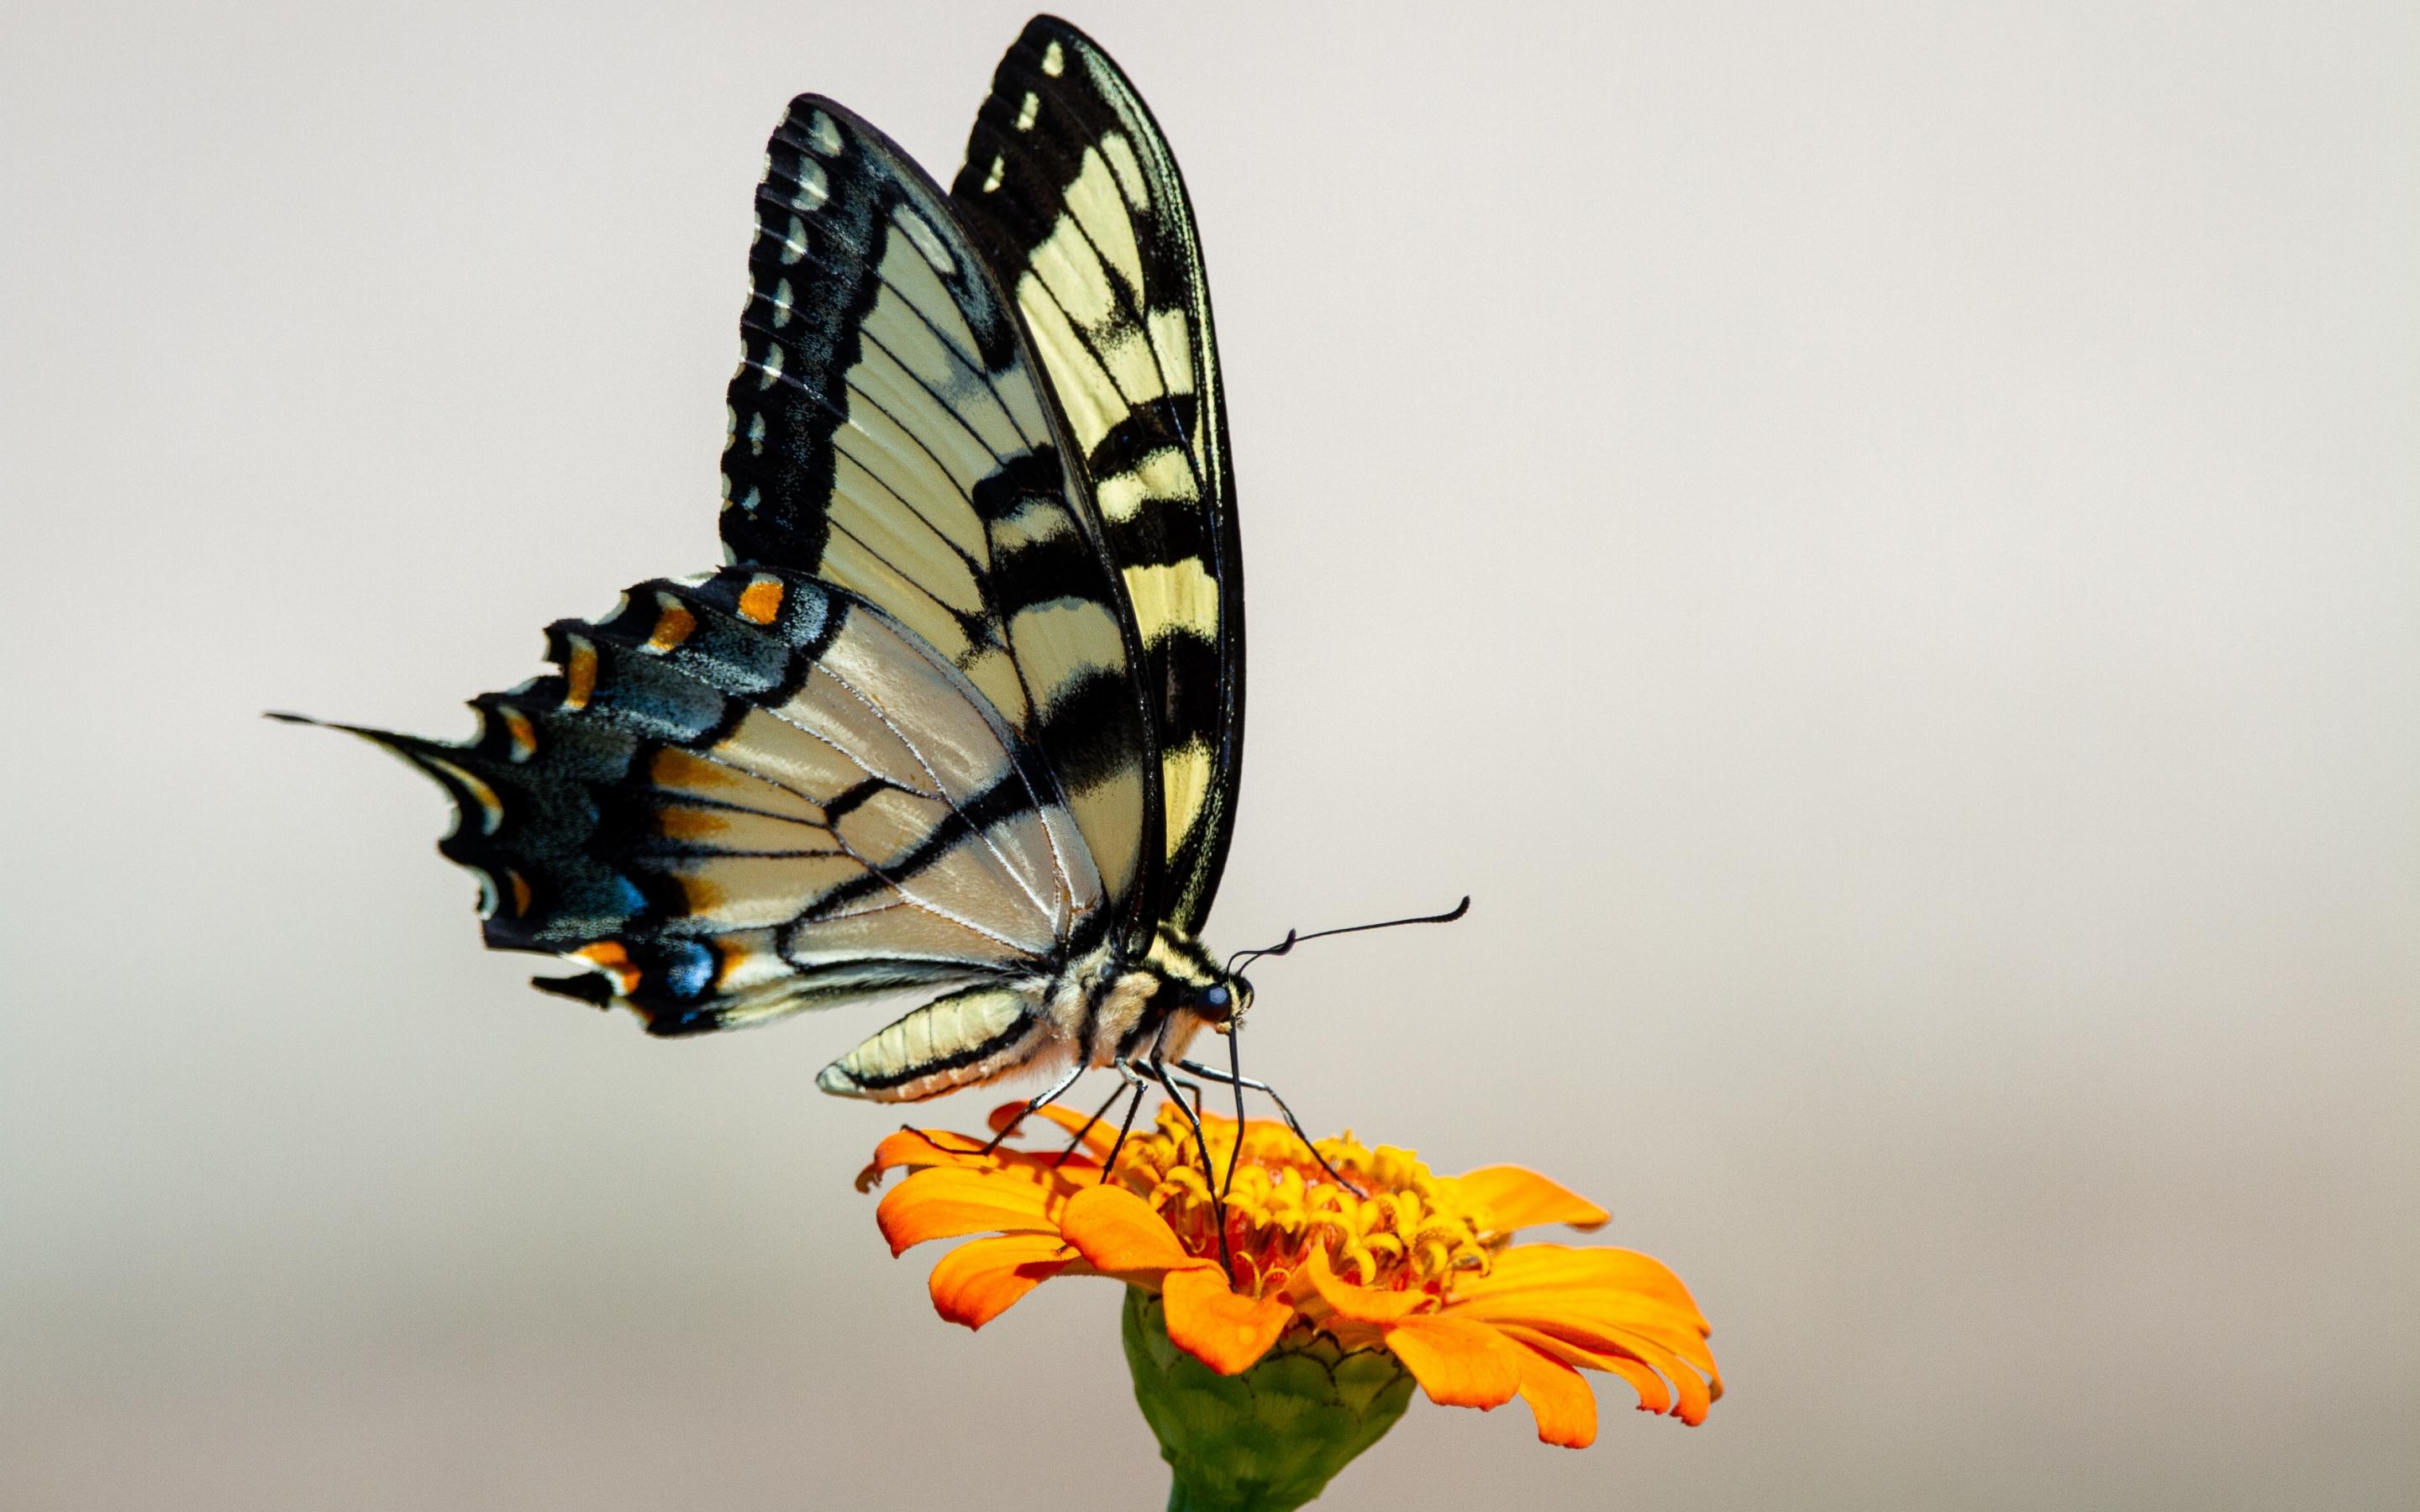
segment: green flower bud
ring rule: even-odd
[[[1255,1365],[1238,1376],[1219,1376],[1169,1341],[1160,1297],[1131,1287],[1126,1292],[1122,1333],[1139,1405],[1174,1474],[1168,1512],[1290,1512],[1315,1498],[1345,1465],[1383,1437],[1406,1410],[1415,1381],[1391,1354],[1380,1350],[1343,1350],[1331,1336],[1293,1328]]]

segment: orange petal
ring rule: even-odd
[[[1698,1373],[1675,1363],[1663,1367],[1663,1373],[1668,1377],[1678,1398],[1672,1410],[1672,1413],[1690,1426],[1701,1425],[1707,1415],[1713,1396],[1706,1382]]]
[[[1534,1349],[1515,1346],[1521,1358],[1519,1394],[1532,1410],[1542,1442],[1567,1447],[1585,1448],[1594,1442],[1599,1420],[1593,1393],[1585,1380],[1568,1365]]]
[[[1639,1410],[1660,1414],[1671,1412],[1673,1405],[1672,1396],[1663,1378],[1640,1362],[1612,1356],[1605,1362],[1604,1368],[1626,1381],[1637,1395]]]
[[[1694,1363],[1653,1340],[1633,1334],[1628,1335],[1618,1331],[1613,1335],[1621,1350],[1606,1358],[1608,1369],[1624,1354],[1655,1371],[1670,1383],[1676,1399],[1668,1411],[1693,1426],[1704,1421],[1713,1399],[1720,1395],[1720,1381],[1709,1365],[1693,1369]]]
[[[1423,1308],[1433,1301],[1426,1293],[1416,1291],[1383,1291],[1353,1285],[1336,1276],[1322,1246],[1314,1245],[1309,1251],[1300,1273],[1308,1277],[1320,1297],[1340,1319],[1353,1323],[1389,1325]]]
[[[1640,1410],[1660,1413],[1671,1411],[1672,1395],[1661,1377],[1642,1362],[1627,1356],[1591,1350],[1519,1324],[1497,1324],[1511,1338],[1572,1367],[1604,1371],[1621,1376],[1638,1394]]]
[[[923,1131],[910,1128],[895,1132],[879,1142],[872,1161],[856,1178],[856,1187],[861,1194],[877,1185],[889,1169],[901,1166],[921,1167],[949,1165],[984,1164],[980,1142],[947,1131]]]
[[[1719,1376],[1702,1341],[1668,1330],[1651,1330],[1584,1318],[1482,1315],[1481,1319],[1543,1348],[1567,1363],[1586,1368],[1614,1369],[1611,1359],[1627,1358],[1641,1362],[1671,1380],[1681,1394],[1681,1415],[1702,1417],[1705,1406],[1721,1394]]]
[[[1162,1286],[1166,1325],[1171,1341],[1219,1374],[1235,1375],[1249,1368],[1264,1356],[1294,1316],[1291,1308],[1272,1298],[1247,1298],[1231,1291],[1224,1276],[1215,1266],[1167,1272]]]
[[[1414,1376],[1432,1399],[1443,1405],[1490,1409],[1512,1398],[1522,1384],[1521,1347],[1486,1325],[1443,1317],[1415,1315],[1386,1329],[1386,1345]]]
[[[1684,1288],[1661,1263],[1633,1252],[1535,1245],[1515,1247],[1497,1257],[1490,1274],[1462,1281],[1447,1312],[1485,1321],[1528,1324],[1590,1349],[1629,1351],[1630,1343],[1643,1339],[1687,1361],[1711,1378],[1717,1372],[1706,1340],[1711,1330]]]
[[[933,1270],[927,1286],[937,1311],[944,1319],[978,1330],[1075,1258],[1074,1250],[1046,1234],[1015,1234],[973,1241],[946,1254]]]
[[[1479,1168],[1456,1177],[1464,1195],[1486,1209],[1492,1229],[1499,1233],[1540,1225],[1559,1224],[1584,1230],[1597,1228],[1610,1220],[1608,1211],[1547,1178],[1517,1165],[1502,1165]]]
[[[1158,1272],[1202,1266],[1217,1269],[1216,1262],[1192,1256],[1185,1250],[1166,1222],[1143,1199],[1118,1186],[1087,1186],[1068,1201],[1059,1221],[1063,1236],[1097,1270],[1111,1273]]]
[[[877,1207],[876,1221],[895,1256],[917,1243],[983,1232],[1051,1232],[1055,1227],[1047,1215],[1045,1189],[1022,1179],[976,1170],[937,1168],[920,1171],[885,1196]]]
[[[1108,1119],[1094,1120],[1087,1129],[1087,1117],[1055,1104],[1036,1110],[1035,1116],[1057,1125],[1068,1134],[1075,1134],[1079,1130],[1086,1130],[1082,1144],[1096,1156],[1105,1156],[1115,1139],[1116,1130]],[[993,1119],[1000,1119],[1000,1110],[994,1110]],[[1013,1105],[1021,1108],[1023,1103]]]
[[[1646,1255],[1625,1249],[1538,1243],[1516,1245],[1497,1256],[1486,1275],[1459,1280],[1454,1288],[1457,1298],[1479,1299],[1535,1288],[1578,1288],[1610,1294],[1628,1294],[1650,1300],[1683,1316],[1703,1333],[1706,1323],[1688,1291],[1668,1267]]]
[[[1473,1319],[1505,1328],[1522,1322],[1581,1350],[1627,1355],[1646,1361],[1668,1374],[1683,1362],[1699,1373],[1717,1381],[1714,1392],[1719,1395],[1718,1371],[1702,1336],[1687,1329],[1575,1309],[1559,1315],[1480,1310]]]
[[[1721,1395],[1720,1378],[1707,1379],[1669,1350],[1642,1336],[1614,1331],[1601,1349],[1574,1344],[1568,1331],[1542,1332],[1505,1322],[1499,1325],[1509,1335],[1575,1366],[1604,1370],[1622,1376],[1638,1392],[1642,1410],[1672,1413],[1694,1427],[1704,1420],[1712,1401]]]
[[[1443,1310],[1449,1315],[1501,1326],[1523,1323],[1586,1350],[1629,1352],[1635,1343],[1644,1343],[1690,1360],[1711,1375],[1714,1365],[1703,1335],[1677,1315],[1636,1299],[1580,1294],[1548,1298],[1533,1293],[1508,1298],[1458,1299]]]

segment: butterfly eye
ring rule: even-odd
[[[1213,1022],[1222,1022],[1230,1015],[1233,1005],[1233,994],[1225,984],[1214,984],[1203,990],[1200,996],[1200,1011],[1202,1016]]]

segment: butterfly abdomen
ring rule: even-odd
[[[887,1102],[911,1102],[938,1096],[963,1086],[1000,1079],[1064,1047],[1040,1011],[1040,998],[1034,992],[980,986],[951,995],[920,1009],[885,1028],[819,1074],[816,1085],[827,1093]]]
[[[823,1072],[817,1084],[824,1091],[878,1101],[914,1101],[1025,1072],[1079,1066],[1101,1069],[1156,1054],[1175,1058],[1203,1026],[1232,1017],[1231,1003],[1249,1002],[1249,989],[1221,969],[1191,936],[1163,925],[1143,960],[1125,961],[1109,943],[1066,964],[1049,981],[969,989],[917,1009],[885,1028]]]

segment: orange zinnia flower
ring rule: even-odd
[[[1284,1124],[1249,1120],[1225,1207],[1229,1269],[1221,1265],[1215,1208],[1188,1122],[1174,1105],[1161,1106],[1156,1126],[1128,1139],[1105,1181],[1099,1162],[1111,1143],[1106,1131],[1087,1126],[1080,1151],[1067,1156],[998,1149],[953,1132],[905,1130],[885,1139],[859,1181],[862,1191],[896,1166],[913,1173],[880,1202],[876,1218],[895,1255],[924,1242],[986,1234],[944,1255],[930,1275],[930,1294],[941,1317],[978,1329],[1051,1276],[1101,1273],[1160,1295],[1169,1340],[1222,1376],[1247,1371],[1287,1332],[1329,1335],[1341,1348],[1387,1350],[1437,1403],[1490,1409],[1521,1396],[1546,1443],[1582,1448],[1596,1437],[1596,1402],[1581,1369],[1622,1377],[1645,1410],[1699,1423],[1721,1389],[1704,1319],[1680,1280],[1659,1261],[1629,1250],[1512,1242],[1515,1230],[1548,1223],[1594,1229],[1607,1212],[1544,1177],[1506,1165],[1439,1178],[1406,1149],[1365,1147],[1349,1136],[1319,1142],[1320,1155],[1358,1192],[1338,1185]],[[1223,1174],[1238,1136],[1235,1121],[1207,1115],[1202,1120],[1213,1165]],[[1044,1114],[1070,1130],[1081,1120],[1054,1107]],[[992,1116],[997,1129],[1022,1107],[1009,1103]]]

